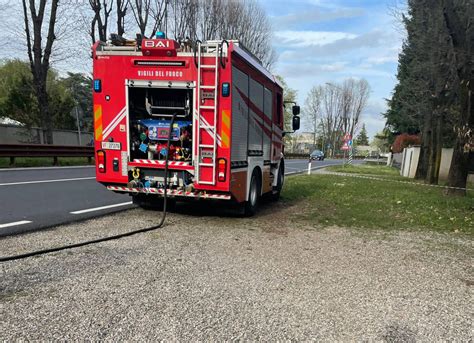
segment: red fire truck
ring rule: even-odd
[[[164,184],[167,177],[167,197],[175,200],[198,199],[232,200],[242,204],[247,215],[255,213],[260,197],[266,193],[278,197],[284,182],[283,129],[283,89],[277,79],[269,72],[237,41],[178,42],[170,39],[144,39],[138,38],[131,41],[96,42],[93,47],[93,88],[96,179],[112,191],[130,193],[135,203],[143,206],[151,201],[160,201],[165,193]],[[293,106],[293,129],[299,129],[299,106]],[[166,160],[168,160],[168,175],[164,175]]]

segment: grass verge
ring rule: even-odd
[[[450,197],[443,195],[442,190],[438,188],[432,188],[417,184],[405,184],[332,175],[317,174],[309,176],[300,176],[288,178],[282,195],[282,200],[302,207],[297,217],[315,225],[329,226],[333,225],[351,227],[382,229],[431,230],[443,232],[462,232],[470,235],[474,234],[474,193],[470,191],[466,197]],[[364,174],[369,170],[364,167]]]
[[[11,167],[9,158],[0,158],[0,168],[21,167],[36,167],[53,166],[53,158],[49,157],[41,158],[43,157],[31,158],[27,158],[19,157],[15,159],[15,164]],[[88,159],[85,157],[59,157],[58,160],[60,166],[92,165],[95,163],[92,159],[92,163],[88,163]]]
[[[335,166],[331,166],[325,169],[329,170],[327,171],[350,173],[371,175],[386,176],[392,176],[396,177],[400,176],[399,170],[395,168],[385,166],[375,165],[344,165],[346,166],[338,165]]]

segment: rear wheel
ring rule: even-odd
[[[247,216],[252,216],[257,212],[259,200],[260,200],[260,186],[259,178],[256,170],[252,174],[252,176],[250,186],[248,199],[244,204],[244,215]]]

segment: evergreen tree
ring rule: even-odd
[[[356,145],[360,146],[363,145],[369,145],[369,140],[366,128],[364,123],[362,127],[362,128],[355,140]]]
[[[463,13],[464,18],[468,18],[467,13],[473,13],[467,0],[432,1],[428,0],[408,0],[408,12],[403,18],[407,35],[400,54],[397,77],[398,83],[395,87],[392,97],[388,102],[388,110],[384,115],[386,119],[386,126],[390,133],[392,143],[395,136],[403,133],[410,134],[421,134],[421,152],[416,176],[430,183],[437,183],[438,177],[442,146],[453,146],[456,119],[460,110],[460,102],[456,97],[459,87],[456,72],[462,68],[456,63],[456,56],[460,56],[459,51],[454,51],[453,46],[452,29],[447,28],[447,4],[455,7],[456,13],[455,17],[459,19],[459,14]],[[472,39],[473,30],[466,30]]]

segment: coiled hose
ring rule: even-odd
[[[98,243],[119,239],[130,236],[158,229],[162,227],[166,219],[168,175],[168,167],[170,146],[173,127],[176,116],[176,113],[174,113],[171,120],[168,138],[167,140],[168,152],[166,155],[165,161],[164,195],[162,216],[160,222],[156,225],[149,227],[120,234],[97,239],[93,240],[85,241],[74,244],[35,251],[23,254],[1,257],[0,258],[0,263],[5,262],[23,259],[35,256],[81,247]]]

